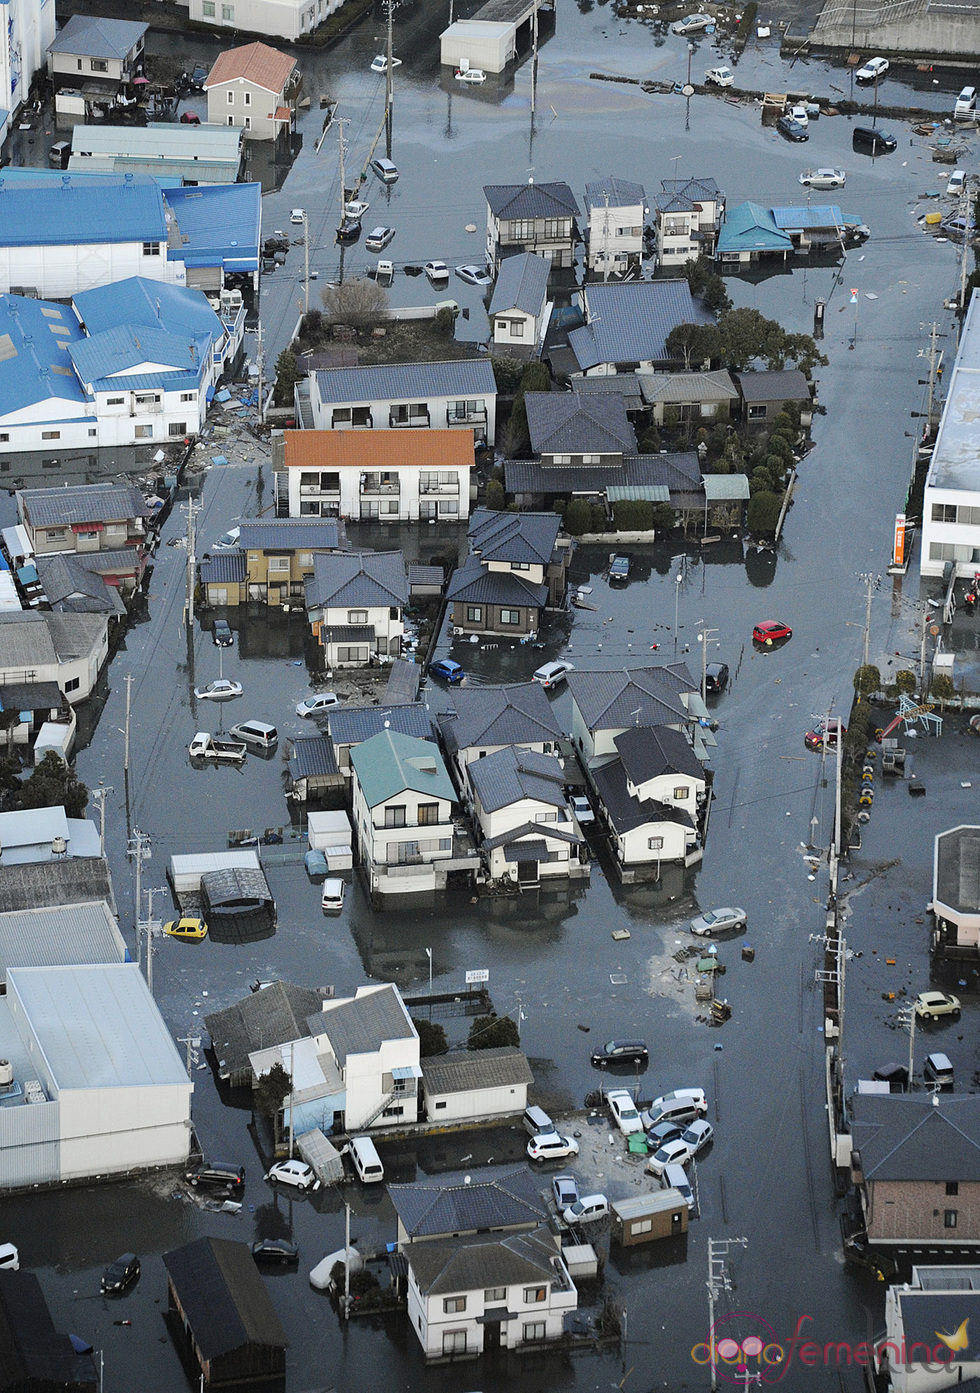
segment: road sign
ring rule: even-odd
[[[467,970],[465,974],[465,981],[467,985],[487,983],[489,979],[489,969],[480,969],[478,970]]]
[[[858,302],[858,291],[856,288],[852,288],[849,293],[850,293],[850,303],[855,306]]]

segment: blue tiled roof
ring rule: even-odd
[[[122,324],[73,343],[69,351],[78,374],[83,382],[90,383],[109,378],[143,363],[161,364],[162,368],[191,374],[196,381],[202,362],[209,358],[211,346],[207,337],[189,339],[160,329]],[[131,388],[134,382],[128,376],[125,384]],[[157,380],[157,373],[145,374]]]
[[[366,553],[318,553],[314,555],[314,573],[306,582],[306,601],[309,608],[375,607],[396,605],[401,607],[408,601],[408,586],[404,558],[402,552]]]
[[[547,290],[551,267],[548,260],[532,253],[521,253],[505,258],[501,263],[488,312],[491,317],[498,313],[517,309],[535,317],[540,314],[547,298]]]
[[[261,214],[261,185],[253,182],[169,189],[165,196],[167,204],[175,216],[181,236],[182,245],[168,250],[168,260],[183,260],[189,266],[205,266],[222,265],[227,271],[258,269]]]
[[[350,402],[355,403],[410,399],[426,399],[437,396],[495,398],[497,388],[491,363],[485,358],[435,362],[385,365],[319,370],[316,374],[317,388],[322,401],[330,403]]]
[[[755,202],[747,201],[728,212],[717,242],[717,254],[751,251],[772,251],[791,250],[792,243],[788,235],[777,226],[770,211]]]
[[[432,740],[433,734],[429,713],[422,702],[403,705],[358,707],[344,706],[330,710],[327,714],[328,735],[335,746],[359,744],[388,728],[408,736]]]
[[[572,393],[554,392],[527,392],[524,401],[532,450],[537,454],[634,453],[637,445],[635,431],[629,420],[624,398],[608,394],[582,400],[577,391],[579,383],[591,381],[604,382],[610,379],[576,379],[576,391]]]
[[[118,392],[124,383],[124,390],[146,391],[164,389],[171,391],[197,391],[201,385],[200,375],[189,372],[183,373],[164,370],[160,372],[126,375],[124,379],[113,377],[96,379],[90,384],[93,392]]]
[[[546,565],[550,562],[561,525],[561,519],[555,513],[513,513],[477,507],[473,513],[467,530],[472,550],[478,552],[484,565],[492,561]]]
[[[612,284],[590,284],[586,291],[590,323],[569,333],[568,340],[582,371],[604,363],[632,363],[667,360],[665,339],[678,324],[713,322],[713,317],[699,307],[693,299],[686,278],[660,281]]]
[[[451,601],[460,600],[490,605],[543,607],[547,603],[548,589],[547,584],[535,584],[512,572],[504,571],[488,571],[476,557],[470,557],[453,575],[447,591],[447,599]]]
[[[45,301],[0,294],[0,409],[6,414],[43,401],[59,399],[82,404],[87,398],[73,370],[68,346],[81,342],[82,333],[75,316],[69,307]]]
[[[167,242],[167,231],[162,191],[150,177],[122,176],[113,187],[87,181],[74,182],[72,175],[65,173],[57,185],[28,185],[18,182],[6,186],[0,173],[0,246],[69,245],[94,243]]]
[[[73,304],[91,336],[121,325],[154,327],[186,337],[206,335],[215,343],[223,338],[222,322],[212,309],[202,292],[189,287],[172,285],[142,277],[131,277],[116,283],[74,294]]]
[[[312,518],[308,519],[268,519],[243,521],[240,525],[239,546],[244,550],[294,550],[305,549],[336,550],[342,548],[343,540],[339,519]]]
[[[201,561],[199,571],[201,584],[237,584],[245,581],[247,570],[247,559],[243,551],[230,550],[211,554]]]

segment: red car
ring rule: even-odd
[[[765,645],[770,647],[775,641],[786,640],[792,637],[792,629],[783,622],[774,620],[766,620],[754,625],[752,636],[754,642]]]
[[[825,746],[829,749],[835,749],[839,738],[846,734],[846,728],[838,718],[830,718],[829,722],[825,719],[813,730],[806,732],[804,738],[805,745],[808,750],[820,752]]]
[[[181,114],[180,123],[192,125],[201,125],[201,120],[197,113],[190,111],[186,111]]]

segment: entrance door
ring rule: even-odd
[[[539,884],[538,864],[536,860],[522,860],[517,863],[518,867],[518,883],[522,886],[535,886]]]
[[[491,1323],[487,1323],[484,1327],[484,1354],[491,1354],[499,1352],[501,1347],[501,1325],[498,1321]]]

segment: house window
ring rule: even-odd
[[[446,1101],[441,1101],[435,1103],[435,1110],[445,1109],[447,1105]]]
[[[547,1298],[547,1287],[543,1285],[534,1287],[528,1287],[524,1289],[524,1304],[533,1304],[545,1302]]]
[[[467,1299],[466,1296],[454,1296],[443,1299],[443,1307],[444,1313],[459,1313],[466,1310]]]
[[[506,1302],[507,1289],[504,1285],[492,1288],[486,1289],[484,1293],[484,1300],[485,1304],[490,1304],[496,1302]]]
[[[197,393],[192,392],[182,392],[179,398],[180,402],[195,402]]]
[[[452,837],[448,838],[442,838],[438,839],[438,843],[436,849],[440,851],[452,851]]]
[[[160,394],[152,392],[141,393],[137,391],[134,395],[134,403],[136,407],[151,407],[160,403]]]
[[[384,826],[387,828],[406,827],[406,810],[405,806],[392,806],[385,809],[385,815]]]
[[[222,21],[227,22],[234,22],[234,6],[223,4],[222,6],[221,15]]]
[[[153,434],[153,429],[152,425],[137,425],[135,428],[135,438],[140,439],[152,438]]]
[[[50,431],[42,431],[41,440],[60,440],[60,430],[52,430]]]
[[[957,511],[956,506],[952,504],[933,504],[932,509],[932,522],[955,523]]]
[[[652,1232],[652,1219],[634,1221],[630,1226],[630,1236]]]
[[[117,406],[125,404],[125,396],[118,396],[116,397],[110,397],[106,399],[106,406]]]
[[[227,126],[232,127],[236,125],[235,116],[232,114],[228,114],[227,119]]]
[[[596,465],[600,463],[601,457],[599,454],[592,453],[590,454],[583,454],[581,458],[583,465]]]
[[[368,622],[368,612],[365,610],[350,610],[348,613],[348,625],[366,625]]]
[[[570,225],[568,221],[564,219],[545,219],[544,226],[544,234],[547,239],[555,239],[568,236],[570,232]]]
[[[554,454],[552,457],[554,465],[567,465],[571,464],[571,458],[570,454]]]
[[[482,622],[483,616],[482,606],[471,605],[466,607],[466,621],[472,623],[478,623]]]
[[[215,0],[203,0],[202,7],[202,16],[205,18],[215,18]]]
[[[558,814],[556,810],[548,810],[550,811],[540,812],[535,814],[535,822],[540,823],[549,823],[558,821]]]
[[[530,563],[526,562],[512,562],[510,568],[513,571],[530,571],[531,567]]]
[[[440,806],[438,802],[418,805],[418,825],[424,826],[437,824],[440,820],[439,810]]]
[[[958,1196],[958,1182],[954,1181],[946,1182],[945,1189],[945,1193],[947,1197]]]
[[[63,539],[65,535],[65,528],[58,528],[56,529],[46,529],[46,541],[58,541]]]
[[[460,1331],[448,1331],[443,1333],[443,1355],[449,1355],[462,1354],[466,1352],[467,1346],[467,1338],[465,1329]]]
[[[289,556],[270,556],[268,559],[268,569],[269,573],[288,573],[290,569],[290,560]]]
[[[534,234],[534,224],[533,220],[514,220],[509,224],[510,232],[510,237],[515,240],[527,240],[532,238]]]
[[[187,422],[172,422],[169,427],[169,435],[172,437],[184,437],[187,433]]]
[[[946,1209],[944,1212],[944,1228],[950,1230],[957,1228],[958,1211],[954,1209]]]
[[[143,256],[160,256],[160,246],[159,242],[152,242],[144,242],[142,245],[142,252]]]
[[[0,442],[9,442],[10,437],[8,432],[0,432]]]
[[[90,60],[90,71],[100,73],[108,73],[108,61],[94,58]]]
[[[660,851],[663,849],[664,841],[663,837],[652,837],[648,839],[648,849],[654,851]]]
[[[49,458],[42,458],[41,464],[43,469],[56,469],[61,467],[61,463],[60,459],[48,457]]]
[[[249,115],[244,116],[244,123],[245,129],[251,129],[251,119]]]
[[[399,844],[396,849],[396,863],[411,863],[419,861],[420,857],[420,845],[418,841],[413,841]]]
[[[229,89],[226,94],[226,100],[228,105],[234,104],[235,94],[233,90]]]
[[[524,329],[523,321],[515,320],[509,320],[510,337],[522,338]]]
[[[500,624],[519,626],[521,621],[521,613],[519,610],[507,609],[501,609],[499,613]]]
[[[243,93],[243,100],[245,106],[249,106],[251,102],[251,94],[248,90]]]
[[[89,428],[87,433],[90,438],[96,437],[98,433],[96,428]]]
[[[753,420],[761,420],[766,418],[767,414],[767,408],[765,404],[751,405],[748,406],[748,419]]]
[[[454,516],[458,515],[459,509],[459,505],[457,501],[453,500],[447,501],[440,501],[438,510],[441,517],[449,515]]]
[[[65,693],[73,692],[79,689],[80,685],[80,678],[77,677],[66,681],[64,689]]]
[[[673,791],[673,799],[676,801],[681,801],[687,799],[690,791],[688,787],[684,786],[676,786]]]
[[[543,1341],[546,1337],[546,1323],[542,1321],[525,1323],[523,1327],[523,1338],[525,1342],[538,1342]]]

